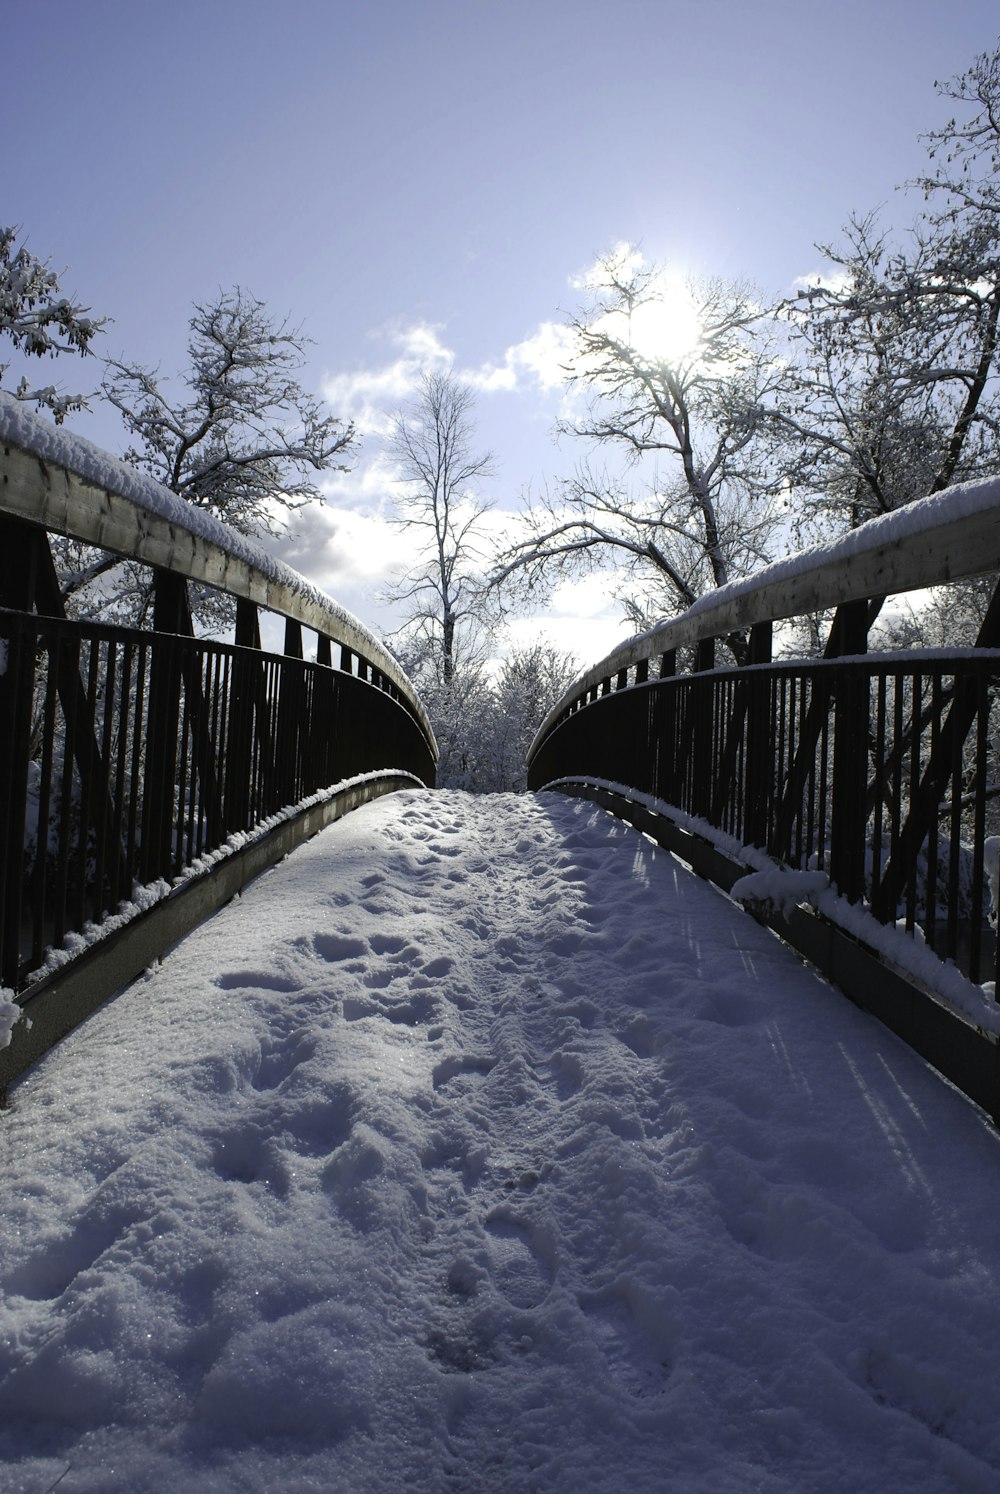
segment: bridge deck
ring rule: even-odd
[[[411,792],[365,807],[298,850],[51,1054],[13,1092],[14,1109],[0,1118],[5,1193],[0,1239],[0,1453],[18,1489],[139,1489],[713,1490],[994,1490],[1000,1477],[994,1374],[1000,1333],[1000,1139],[982,1115],[889,1034],[847,1004],[728,901],[642,837],[589,805],[552,796],[485,799]]]

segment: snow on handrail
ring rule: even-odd
[[[355,616],[295,571],[268,553],[259,543],[185,501],[142,472],[112,456],[82,436],[54,425],[31,412],[23,402],[0,390],[0,510],[69,537],[174,572],[260,606],[327,636],[365,659],[398,688],[426,733],[436,757],[432,728],[413,685],[394,656]]]
[[[753,626],[835,607],[845,602],[902,593],[1000,570],[1000,477],[960,484],[872,520],[836,540],[820,544],[773,563],[752,576],[705,594],[687,611],[623,642],[576,680],[547,714],[529,750],[529,762],[544,737],[570,704],[607,679],[663,653]]]

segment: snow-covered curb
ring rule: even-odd
[[[0,1050],[8,1047],[11,1041],[14,1024],[24,1016],[22,1009],[15,999],[14,992],[5,987],[0,987]]]
[[[50,976],[89,948],[114,934],[185,885],[209,872],[220,863],[260,841],[278,827],[312,808],[360,786],[389,777],[406,778],[416,787],[426,786],[416,776],[403,769],[386,768],[355,776],[323,789],[259,822],[251,831],[232,833],[221,846],[196,859],[170,882],[162,879],[135,888],[131,899],[123,901],[115,912],[96,924],[88,921],[82,930],[67,934],[60,949],[47,949],[44,962],[27,977],[26,989]],[[0,992],[0,1049],[9,1045],[11,1028],[21,1014],[20,1006],[12,1015],[8,1011],[13,994],[5,989]]]
[[[674,822],[677,826],[706,841],[725,856],[749,869],[731,888],[728,895],[738,901],[769,903],[785,915],[798,905],[809,904],[828,921],[869,948],[894,967],[919,981],[947,1008],[984,1031],[1000,1036],[1000,1007],[993,998],[993,985],[979,986],[910,935],[897,928],[881,924],[870,912],[833,891],[826,873],[819,871],[798,871],[777,864],[759,848],[747,846],[698,817],[623,784],[586,775],[560,778],[544,785],[544,791],[578,783],[618,794]]]

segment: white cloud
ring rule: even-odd
[[[836,293],[840,292],[847,288],[850,278],[849,273],[843,270],[832,271],[815,269],[794,279],[792,283],[792,289],[796,291],[814,290],[820,288]]]
[[[545,392],[560,388],[566,380],[565,367],[572,357],[572,338],[569,328],[559,322],[543,321],[529,336],[507,348],[500,363],[485,363],[474,369],[461,371],[460,377],[473,386],[486,392],[523,390],[526,380]]]
[[[327,505],[371,513],[384,514],[394,501],[399,487],[399,480],[394,466],[387,452],[376,447],[363,448],[359,460],[346,472],[326,474],[318,483]]]
[[[412,559],[412,542],[381,512],[365,512],[330,502],[313,506],[296,515],[295,533],[277,542],[274,548],[284,561],[352,610],[356,610],[345,593],[361,591],[367,597],[373,596],[395,572]]]
[[[385,434],[389,427],[392,411],[416,392],[422,375],[427,371],[447,369],[453,365],[454,355],[441,339],[439,327],[421,322],[382,329],[380,333],[396,350],[396,357],[381,366],[328,375],[323,383],[322,394],[337,414],[353,420],[361,434]]]
[[[540,613],[511,620],[507,630],[504,652],[520,647],[528,647],[540,641],[549,644],[574,658],[581,672],[602,659],[626,636],[628,631],[620,622],[604,617],[592,617],[585,614],[579,615]]]
[[[337,414],[353,420],[361,435],[387,435],[393,412],[417,393],[423,373],[454,369],[458,378],[483,393],[540,391],[546,393],[559,389],[565,382],[564,368],[573,353],[569,329],[558,322],[543,321],[528,336],[506,348],[500,361],[487,361],[477,366],[456,368],[454,351],[443,340],[441,327],[428,323],[398,324],[372,334],[387,341],[394,355],[380,365],[327,375],[322,385],[323,396]]]

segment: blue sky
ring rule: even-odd
[[[560,394],[510,349],[537,350],[539,331],[575,307],[572,278],[618,241],[639,242],[648,256],[692,273],[748,276],[768,292],[781,292],[820,262],[813,244],[834,238],[849,212],[883,203],[924,161],[918,135],[949,113],[932,88],[994,45],[1000,24],[993,0],[811,3],[649,0],[512,0],[500,5],[477,0],[175,0],[168,8],[127,0],[2,0],[0,21],[5,58],[1,108],[0,221],[20,224],[32,248],[62,270],[67,288],[112,321],[104,347],[171,372],[182,362],[191,302],[240,282],[315,340],[303,381],[351,415],[398,403],[428,357],[479,376],[482,442],[496,450],[500,475],[490,489],[502,509],[516,509],[524,491],[569,470],[577,454],[549,438]],[[376,517],[388,493],[371,437],[350,480],[331,491],[331,507],[285,555],[368,621],[387,622],[373,597],[394,548]],[[619,633],[616,611],[592,585],[573,597],[551,634],[585,660]],[[75,421],[76,427],[115,450],[122,442],[110,412]],[[66,363],[63,384],[79,388],[92,370]]]

